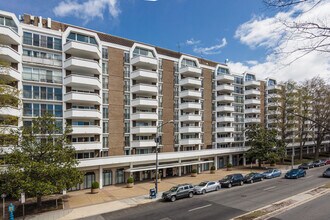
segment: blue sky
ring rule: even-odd
[[[245,70],[254,71],[262,77],[274,75],[281,75],[284,80],[289,72],[297,67],[290,67],[281,74],[273,72],[277,65],[273,54],[276,37],[272,28],[278,25],[276,19],[282,16],[275,11],[267,9],[261,0],[161,0],[155,1],[133,0],[23,0],[0,1],[0,9],[13,12],[18,15],[26,13],[46,17],[50,17],[55,20],[88,28],[177,51],[180,43],[180,51],[186,53],[221,62],[229,59],[232,68],[239,72]],[[323,61],[323,69],[309,70],[321,74],[328,74],[330,70],[328,61]],[[322,8],[329,9],[328,3]],[[284,15],[291,19],[290,14]],[[313,56],[308,61],[313,62]],[[321,13],[317,10],[314,14]],[[306,70],[302,68],[298,71]]]

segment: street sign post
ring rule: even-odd
[[[25,219],[25,193],[23,193],[25,192],[21,193],[21,200],[20,198],[22,205],[23,203],[23,220]]]
[[[7,193],[3,193],[2,192],[1,197],[3,200],[3,219],[5,219],[5,199],[7,195],[5,194]]]

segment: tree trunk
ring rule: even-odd
[[[40,210],[41,210],[42,196],[38,195],[37,198],[37,209]]]
[[[261,168],[261,160],[259,158],[258,163],[259,168]]]

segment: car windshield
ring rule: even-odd
[[[251,177],[255,175],[255,173],[250,173],[245,176],[246,177]]]
[[[327,168],[326,172],[330,172],[330,167],[328,168]]]
[[[301,164],[304,166],[309,165],[306,163]]]
[[[197,186],[205,186],[207,183],[208,182],[202,182]]]
[[[221,180],[225,181],[230,180],[232,177],[232,175],[228,175],[226,176]]]
[[[271,173],[275,170],[272,169],[270,169],[265,172],[266,173]]]
[[[294,173],[296,173],[300,170],[298,169],[293,169],[289,172]]]
[[[173,187],[168,191],[175,192],[176,192],[178,188],[179,187]]]

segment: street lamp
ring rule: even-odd
[[[155,140],[156,144],[156,172],[155,187],[156,197],[158,193],[158,169],[159,163],[158,158],[159,142],[160,142],[159,129],[165,125],[169,123],[173,123],[173,120],[169,120],[171,121],[168,121],[157,126],[157,131]]]

